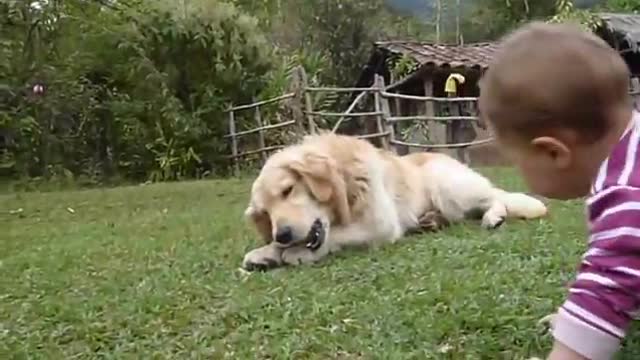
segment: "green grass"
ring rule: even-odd
[[[223,359],[520,359],[545,353],[552,340],[536,321],[559,306],[585,244],[582,205],[578,202],[551,202],[551,218],[529,222],[511,221],[495,232],[484,231],[474,223],[455,226],[440,233],[413,237],[404,242],[375,250],[346,252],[314,266],[247,275],[237,270],[245,251],[259,244],[240,216],[248,199],[249,179],[176,183],[94,190],[42,193],[0,194],[0,359],[48,359],[91,358],[135,359],[196,358]],[[523,189],[520,180],[511,171],[490,171],[489,176],[508,189]],[[630,341],[620,358],[639,358],[639,341]]]

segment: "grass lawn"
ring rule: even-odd
[[[550,338],[536,320],[556,309],[563,299],[566,283],[572,279],[579,257],[586,245],[581,202],[553,202],[549,219],[529,222],[512,221],[493,233],[473,224],[458,225],[437,234],[412,237],[401,243],[370,251],[353,251],[334,256],[319,265],[246,275],[237,270],[245,252],[259,243],[240,217],[248,199],[249,180],[191,182],[65,192],[0,194],[0,359],[59,359],[82,358],[150,359],[519,359],[542,354],[550,347]],[[511,171],[486,171],[496,182],[509,189],[522,189],[521,181]],[[619,359],[640,359],[640,340],[629,340]]]

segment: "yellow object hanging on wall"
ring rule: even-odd
[[[463,84],[464,84],[465,80],[465,77],[461,74],[457,73],[453,73],[448,76],[448,77],[445,83],[445,89],[444,89],[446,93],[451,93],[456,94],[457,92],[457,87],[458,83]]]

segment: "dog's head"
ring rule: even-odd
[[[245,214],[254,224],[256,228],[266,242],[275,241],[279,246],[287,247],[305,244],[313,250],[321,246],[328,234],[332,223],[347,223],[351,220],[344,176],[333,159],[319,152],[306,151],[296,146],[275,154],[269,159],[252,185],[251,200]]]

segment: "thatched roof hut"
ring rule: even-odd
[[[433,82],[434,86],[434,95],[438,96],[439,90],[449,74],[453,72],[463,73],[469,81],[463,87],[463,95],[473,96],[479,91],[476,86],[476,81],[487,68],[492,57],[499,47],[498,43],[479,43],[460,45],[438,44],[415,41],[385,41],[374,43],[373,51],[358,80],[358,86],[367,86],[373,83],[374,74],[383,75],[391,90],[400,89],[404,92],[426,80]],[[594,31],[621,54],[627,62],[634,76],[640,74],[640,14],[604,13],[595,14],[601,21],[601,25]],[[417,65],[412,72],[399,79],[393,72],[394,61],[402,57],[410,58]]]
[[[464,83],[459,85],[457,96],[464,97],[479,97],[478,81],[487,69],[493,56],[499,48],[499,44],[487,42],[461,45],[439,44],[415,41],[385,41],[374,43],[373,50],[357,82],[356,87],[367,87],[372,85],[376,74],[383,76],[388,91],[409,95],[443,97],[447,96],[444,90],[447,78],[453,73],[463,74],[466,79]],[[595,32],[621,54],[629,66],[632,74],[631,85],[632,94],[640,94],[640,83],[638,79],[640,72],[640,14],[597,13],[597,17],[602,21]],[[391,110],[395,115],[404,116],[419,114],[434,115],[448,111],[446,106],[440,109],[437,105],[413,101],[397,101],[391,104]],[[477,163],[492,164],[502,162],[500,155],[490,144],[477,149],[471,149],[480,158]],[[445,137],[436,124],[429,141],[445,142]],[[459,110],[468,116],[476,113],[475,103],[467,103]],[[478,140],[489,136],[486,129],[476,128]],[[398,71],[397,64],[406,63],[407,58],[412,64],[409,70],[405,65],[402,71]]]
[[[373,51],[357,83],[358,88],[372,85],[376,74],[383,76],[388,91],[409,95],[446,98],[445,84],[450,75],[455,73],[463,75],[465,79],[464,83],[458,84],[456,96],[474,98],[479,96],[478,81],[488,67],[490,61],[498,46],[494,43],[478,43],[463,45],[437,44],[414,41],[375,42]],[[396,116],[407,116],[423,114],[429,116],[476,116],[476,101],[460,103],[425,102],[395,99],[390,105],[392,113]],[[429,123],[428,134],[428,141],[436,144],[465,142],[487,138],[489,135],[485,129],[470,124],[475,130],[468,127],[464,130],[454,130],[460,123],[447,127],[444,123]],[[490,144],[479,149],[473,148],[470,161],[477,163],[490,164],[503,161],[493,151],[487,152],[486,148],[492,148]],[[423,143],[427,140],[417,133],[406,138],[411,142]],[[395,133],[412,133],[411,129],[403,127],[409,124],[403,124]],[[444,152],[462,154],[459,150]],[[473,154],[483,153],[480,159]],[[407,62],[412,63],[407,70]],[[403,71],[397,71],[400,66]],[[398,150],[404,152],[410,149]]]
[[[453,72],[463,73],[469,80],[463,90],[464,93],[477,93],[475,82],[487,68],[493,54],[497,49],[497,45],[493,43],[480,43],[464,45],[437,44],[414,41],[389,41],[385,42],[376,42],[372,53],[358,81],[358,86],[367,86],[373,83],[373,74],[381,74],[391,90],[404,89],[416,86],[423,90],[423,81],[433,82],[436,96],[438,96],[438,89],[443,89],[447,76]],[[410,59],[415,63],[415,68],[406,77],[400,78],[393,71],[394,62],[403,57]],[[442,86],[438,86],[441,82]]]
[[[640,48],[638,45],[640,42],[640,15],[636,14],[602,13],[598,13],[597,15],[601,21],[601,25],[596,29],[596,33],[607,42],[621,54],[629,66],[632,74],[637,76],[640,72]]]

